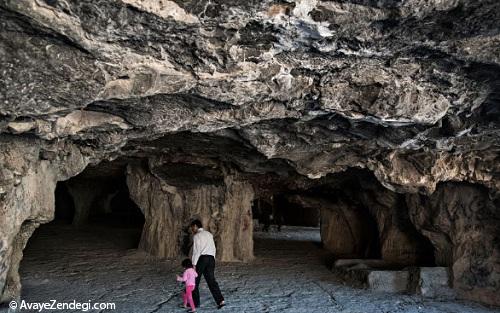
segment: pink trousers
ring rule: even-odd
[[[187,306],[188,302],[191,308],[193,312],[194,311],[196,310],[193,299],[192,295],[193,289],[194,291],[195,286],[186,286],[185,292],[183,294],[183,300],[184,306]]]

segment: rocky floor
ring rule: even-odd
[[[21,274],[24,288],[21,298],[31,302],[38,302],[56,299],[60,302],[71,301],[116,302],[116,312],[185,312],[178,306],[180,302],[179,292],[181,288],[175,281],[175,274],[181,271],[177,261],[161,261],[150,258],[133,249],[139,231],[133,229],[94,227],[76,230],[68,226],[50,224],[41,227],[30,241],[21,265]],[[319,230],[287,227],[280,233],[255,233],[255,248],[256,260],[248,264],[219,264],[217,276],[228,303],[224,312],[434,312],[472,312],[476,313],[499,312],[473,303],[447,302],[424,300],[416,296],[377,294],[360,289],[354,289],[338,282],[324,265],[328,255],[319,246]],[[207,288],[203,282],[201,312],[220,312],[215,309]],[[61,312],[80,312],[76,311],[56,311]]]

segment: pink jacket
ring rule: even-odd
[[[177,281],[181,282],[185,282],[186,286],[195,286],[195,280],[198,275],[194,268],[189,268],[185,270],[182,277],[178,277],[177,280]]]

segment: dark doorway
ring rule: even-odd
[[[58,182],[55,192],[55,209],[54,220],[50,223],[41,225],[30,240],[28,245],[46,232],[57,232],[63,234],[76,234],[92,233],[105,239],[113,240],[113,242],[123,248],[131,249],[138,247],[144,223],[144,216],[140,209],[130,197],[126,181],[126,162],[122,161],[102,162],[95,166],[90,166],[78,175],[66,181]]]

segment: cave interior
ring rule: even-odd
[[[236,309],[250,312],[357,311],[414,312],[425,306],[431,312],[491,312],[500,305],[500,0],[267,0],[263,1],[181,0],[0,0],[0,311],[12,300],[50,298],[50,290],[68,299],[84,295],[94,299],[113,298],[130,306],[130,311],[173,309],[175,282],[161,280],[175,272],[180,259],[189,255],[191,240],[188,224],[198,218],[214,236],[222,281]],[[273,277],[271,287],[258,283],[265,276]]]

